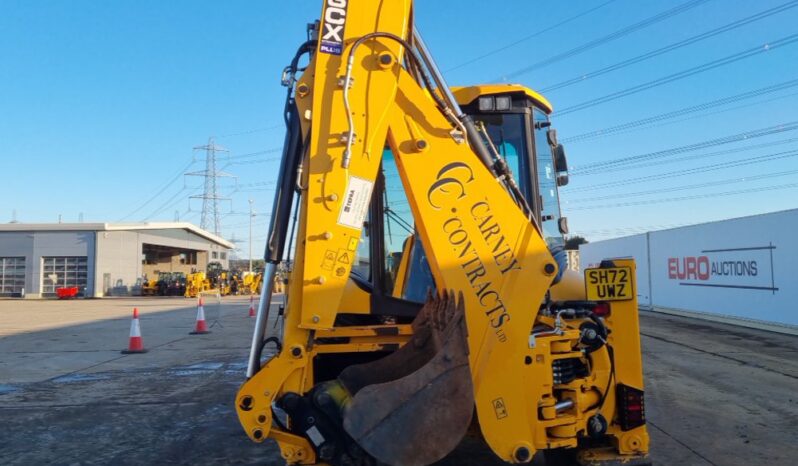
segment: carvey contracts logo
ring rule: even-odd
[[[323,53],[338,55],[342,55],[344,32],[347,12],[348,0],[327,0],[321,37],[320,50]]]
[[[475,179],[473,169],[465,162],[455,161],[442,167],[427,192],[427,203],[432,209],[450,212],[442,225],[442,232],[448,236],[448,242],[458,258],[458,264],[469,283],[499,342],[503,343],[509,340],[503,326],[510,321],[511,316],[503,301],[501,283],[496,282],[498,278],[522,269],[511,245],[515,243],[509,233],[500,226],[501,216],[494,216],[493,208],[486,198],[478,196],[469,198],[468,187]],[[506,415],[506,408],[499,398],[493,402],[498,416]]]

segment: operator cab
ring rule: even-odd
[[[563,147],[557,141],[556,132],[551,126],[549,118],[553,107],[544,97],[529,88],[516,84],[460,87],[452,88],[453,93],[463,111],[474,119],[478,127],[483,126],[490,137],[490,141],[511,169],[515,180],[542,226],[543,235],[550,247],[564,246],[563,235],[567,233],[567,220],[561,216],[558,188],[568,183],[567,164]]]
[[[563,247],[568,225],[560,210],[558,188],[568,183],[566,158],[561,144],[557,144],[556,133],[548,119],[553,107],[543,96],[521,85],[486,85],[452,88],[453,93],[463,111],[474,119],[478,128],[483,128],[491,140],[486,142],[493,146],[510,168],[515,180],[528,203],[550,249],[555,250]],[[370,295],[371,313],[391,315],[415,315],[417,308],[414,304],[423,302],[430,287],[434,282],[425,254],[414,228],[414,222],[393,154],[387,147],[383,154],[381,171],[377,179],[367,221],[363,229],[356,259],[353,264],[351,278],[364,291]]]

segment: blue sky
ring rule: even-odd
[[[282,146],[281,112],[285,91],[279,84],[280,73],[305,35],[305,24],[318,17],[322,1],[265,2],[259,1],[4,1],[0,23],[0,159],[4,176],[0,188],[0,221],[10,221],[14,210],[21,222],[76,221],[82,212],[85,221],[173,220],[177,211],[181,219],[198,223],[201,201],[186,198],[200,192],[200,179],[180,176],[181,171],[204,169],[193,147],[205,144],[212,135],[232,156],[219,164],[237,177],[239,188],[222,180],[222,193],[229,193],[233,202],[223,205],[223,236],[236,238],[246,255],[248,198],[262,215],[271,210],[272,192],[266,183],[273,181],[278,164],[272,151]],[[653,229],[797,207],[798,188],[781,186],[798,183],[797,167],[798,131],[789,131],[661,158],[672,163],[579,175],[578,168],[593,163],[669,149],[798,120],[798,86],[663,122],[653,127],[565,143],[574,174],[561,199],[573,232],[593,240]],[[788,1],[709,0],[675,16],[585,52],[527,72],[518,71],[686,2],[615,0],[575,20],[464,66],[460,65],[601,4],[607,0],[556,2],[509,1],[486,3],[475,0],[454,2],[416,1],[416,22],[451,85],[463,85],[507,79],[541,89],[711,30]],[[552,117],[561,139],[695,105],[798,78],[798,42],[591,108]],[[557,111],[789,36],[798,24],[798,8],[794,8],[637,64],[547,93]],[[256,217],[255,250],[259,256],[266,234],[267,216]],[[677,176],[628,184],[619,181],[666,173]],[[739,166],[702,171],[708,165],[736,161]],[[692,199],[653,203],[649,201],[683,197]],[[753,164],[751,158],[782,154]],[[706,156],[712,152],[740,148],[735,152]],[[775,143],[742,151],[746,146]]]

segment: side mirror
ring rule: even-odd
[[[556,129],[550,129],[546,132],[547,138],[547,140],[550,146],[554,147],[558,145]]]
[[[567,217],[560,217],[558,220],[558,228],[561,234],[565,235],[569,233]]]
[[[566,186],[569,182],[569,178],[567,173],[563,173],[565,174],[558,174],[556,180],[557,186],[559,187]]]
[[[292,71],[290,66],[286,66],[282,72],[281,77],[281,85],[284,87],[292,87],[295,81],[295,76]]]
[[[553,146],[553,153],[554,159],[555,171],[559,173],[566,173],[568,170],[567,160],[564,148],[562,144],[558,144],[555,146]]]

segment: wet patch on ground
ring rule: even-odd
[[[245,436],[238,424],[233,402],[237,388],[243,380],[241,372],[242,361],[230,361],[211,361],[165,369],[137,369],[86,374],[76,373],[41,382],[6,388],[0,400],[0,412],[4,422],[0,427],[0,465],[59,464],[241,464],[283,465],[275,444],[256,445]]]

